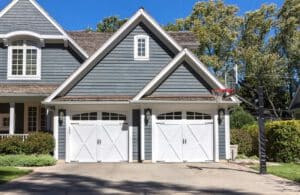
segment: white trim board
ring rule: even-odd
[[[141,98],[156,87],[168,76],[184,61],[185,61],[195,69],[199,75],[203,77],[203,76],[207,78],[208,79],[204,79],[214,88],[226,89],[225,88],[225,86],[220,82],[218,80],[212,73],[210,73],[206,66],[198,60],[198,58],[191,52],[187,49],[183,49],[167,66],[165,66],[159,74],[151,81],[133,98],[133,102],[141,100]],[[235,97],[231,97],[234,102],[238,102]]]
[[[80,55],[81,55],[85,58],[88,58],[89,56],[75,41],[71,38],[57,22],[36,2],[36,0],[27,0],[39,11],[63,36],[64,37],[70,42],[72,46],[74,46],[75,51],[78,51]],[[0,13],[0,18],[12,8],[19,0],[14,0],[4,8]]]
[[[82,76],[95,66],[95,64],[100,60],[120,41],[135,27],[141,22],[149,28],[154,32],[155,32],[157,37],[166,43],[169,43],[169,46],[174,53],[181,52],[182,48],[172,37],[171,38],[150,15],[142,9],[140,9],[115,33],[82,65],[69,77],[47,98],[46,98],[44,102],[51,102],[55,97],[63,92],[69,88],[73,84],[80,79],[80,76]]]

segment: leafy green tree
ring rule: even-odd
[[[278,12],[277,16],[275,36],[273,42],[273,47],[275,52],[277,52],[287,68],[286,74],[287,78],[286,80],[289,91],[289,98],[292,99],[293,92],[296,90],[297,83],[300,76],[300,0],[286,0],[283,5]]]
[[[105,18],[100,22],[97,25],[97,32],[115,32],[128,20],[126,19],[120,19],[119,16],[112,16]]]
[[[241,88],[240,95],[252,102],[256,95],[253,91],[258,88],[256,86],[263,85],[265,90],[266,104],[271,107],[274,115],[279,118],[278,108],[276,105],[276,97],[280,88],[284,85],[282,77],[285,72],[285,67],[283,66],[279,56],[276,52],[272,52],[271,47],[271,39],[270,34],[271,34],[275,24],[276,8],[274,5],[263,5],[260,9],[246,14],[242,27],[240,39],[236,52],[236,56],[237,62],[241,68],[243,79],[244,77],[243,83],[249,86],[248,88]]]

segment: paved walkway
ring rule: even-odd
[[[300,185],[294,183],[271,175],[266,175],[262,176],[247,168],[238,165],[223,163],[211,163],[203,164],[199,163],[175,164],[68,164],[60,163],[54,167],[42,168],[38,168],[31,174],[18,179],[12,182],[0,186],[0,194],[47,194],[51,195],[70,194],[103,194],[107,193],[122,194],[225,194],[300,194]]]

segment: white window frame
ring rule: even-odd
[[[10,80],[41,80],[41,48],[37,46],[31,45],[27,45],[27,41],[25,40],[23,40],[23,45],[21,46],[15,46],[10,44],[8,47],[8,63],[7,79]],[[36,75],[26,75],[26,51],[26,50],[30,49],[34,49],[37,50],[37,60]],[[15,49],[19,49],[23,50],[23,61],[22,68],[23,70],[22,75],[13,75],[12,72],[12,58],[13,50]]]
[[[134,60],[149,60],[149,36],[145,35],[138,35],[134,36]],[[138,40],[140,39],[144,39],[145,41],[145,56],[139,56],[138,53]]]

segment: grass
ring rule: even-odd
[[[12,167],[0,167],[0,184],[2,184],[9,181],[19,177],[23,176],[32,172],[32,170],[24,170]]]
[[[300,164],[290,163],[280,163],[279,165],[275,165],[269,166],[267,168],[267,172],[274,175],[294,181],[299,182],[300,182]],[[258,168],[257,166],[252,168],[258,170]]]

